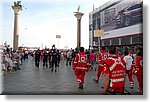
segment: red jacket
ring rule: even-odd
[[[122,62],[121,62],[120,58],[116,57],[115,58],[113,57],[109,57],[105,62],[104,67],[103,74],[109,74],[110,76],[110,82],[109,87],[114,88],[119,88],[124,87],[125,77],[125,73],[126,69]]]
[[[73,69],[76,70],[83,70],[88,71],[89,69],[89,65],[90,65],[88,61],[87,55],[83,52],[79,52],[78,55],[77,53],[73,64]]]
[[[108,53],[106,51],[102,50],[102,51],[98,53],[98,60],[99,64],[103,64],[105,60],[107,60],[108,57]]]
[[[136,58],[135,65],[134,64],[135,69],[135,73],[139,74],[143,74],[143,57],[140,56]]]

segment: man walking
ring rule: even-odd
[[[77,54],[76,55],[73,65],[73,70],[75,70],[75,74],[77,83],[78,83],[78,87],[79,89],[83,89],[84,81],[85,74],[88,70],[89,72],[89,64],[87,58],[87,56],[84,52],[84,48],[82,47],[81,46],[79,50],[81,51]]]
[[[98,68],[97,73],[95,78],[94,80],[93,78],[94,82],[98,83],[99,79],[101,75],[101,73],[103,70],[104,64],[103,66],[105,59],[106,61],[108,57],[108,53],[106,51],[105,47],[102,47],[101,53],[100,51],[98,54]]]
[[[39,65],[41,53],[39,49],[35,52],[35,67],[38,67],[39,69]]]
[[[47,64],[49,53],[49,51],[45,49],[43,55],[43,69],[45,66],[45,64],[48,69],[48,62]]]
[[[54,67],[55,64],[55,73],[57,70],[57,65],[58,55],[55,48],[54,50],[53,48],[52,57],[52,67],[51,71],[53,71]]]
[[[123,94],[124,92],[125,77],[125,73],[126,69],[122,62],[121,63],[121,59],[117,56],[119,55],[116,55],[116,47],[114,46],[110,46],[109,49],[109,54],[110,54],[107,60],[104,61],[104,66],[103,73],[105,77],[104,82],[104,89],[102,93],[105,94],[107,94],[107,92],[114,94],[118,93]]]

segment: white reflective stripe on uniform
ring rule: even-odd
[[[87,63],[87,65],[92,65],[88,63]]]
[[[74,61],[74,63],[78,63],[76,62]]]
[[[113,69],[117,64],[115,60],[114,58],[107,58],[110,59],[114,61],[115,61],[115,63],[110,67],[110,71],[113,70]],[[119,65],[120,64],[124,67],[125,67],[121,61],[120,61]]]
[[[99,64],[101,66],[105,66],[103,64]]]
[[[117,82],[124,81],[124,78],[120,78],[118,79],[111,79],[110,86],[111,88],[113,86],[113,82]]]
[[[130,82],[130,86],[134,86],[134,83],[132,82]]]
[[[130,82],[130,84],[133,84],[133,82]]]
[[[116,63],[115,63],[110,67],[110,71],[113,70],[116,65]]]
[[[81,79],[77,79],[77,82],[82,82]]]
[[[111,82],[117,82],[124,81],[124,78],[121,78],[117,79],[111,79]]]
[[[125,67],[122,62],[120,64],[124,67]]]
[[[98,60],[98,62],[101,62],[103,60]]]
[[[76,67],[76,69],[86,69],[88,68],[82,67]]]

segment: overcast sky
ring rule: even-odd
[[[97,8],[105,3],[109,1],[110,0],[21,0],[21,3],[24,7],[22,11],[20,13],[19,26],[20,24],[19,33],[19,45],[39,47],[43,46],[44,48],[45,46],[49,47],[53,44],[60,48],[65,48],[63,47],[68,46],[68,48],[75,48],[77,43],[77,35],[76,37],[77,31],[77,21],[75,17],[73,12],[77,11],[78,5],[80,5],[80,11],[84,13],[84,14],[81,21],[81,35],[82,33],[81,40],[81,46],[88,48],[89,42],[89,13],[92,11],[93,7],[93,3],[96,9]],[[2,26],[1,32],[2,36],[0,42],[1,44],[5,42],[5,41],[12,46],[13,42],[13,34],[14,14],[11,5],[13,5],[14,0],[2,0],[0,8],[2,12],[3,16],[1,16]],[[61,39],[56,39],[56,35],[61,35]]]

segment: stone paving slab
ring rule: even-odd
[[[35,68],[34,63],[34,61],[30,59],[27,59],[21,66],[21,70],[11,73],[4,75],[3,76],[4,80],[3,85],[3,90],[4,90],[2,94],[5,95],[14,95],[12,94],[21,95],[19,94],[31,95],[31,94],[35,95],[39,94],[44,95],[50,94],[48,95],[100,95],[101,89],[102,91],[101,87],[103,84],[103,75],[101,78],[98,84],[97,84],[93,82],[93,78],[94,78],[96,73],[94,70],[87,73],[85,77],[85,83],[84,88],[83,90],[79,89],[78,88],[76,81],[74,72],[71,67],[72,66],[66,66],[65,63],[60,63],[60,67],[58,71],[56,72],[51,72],[51,69],[49,68],[42,68],[42,61],[39,69]],[[125,81],[127,81],[125,87],[125,88],[133,94],[136,95],[137,93],[137,82],[135,78],[134,77],[135,85],[133,90],[130,90],[128,80]]]

